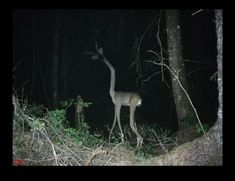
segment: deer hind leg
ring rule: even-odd
[[[117,110],[116,114],[117,112],[117,118],[118,124],[121,134],[121,139],[123,143],[124,141],[124,136],[121,125],[120,118],[121,105],[119,106],[118,104],[117,108],[116,112]]]
[[[134,117],[136,106],[131,106],[130,109],[130,126],[132,130],[135,134],[137,137],[137,149],[138,149],[142,146],[143,140],[142,136],[139,134],[136,124],[134,120]]]
[[[138,149],[142,146],[143,142],[143,138],[142,137],[138,132],[137,125],[136,127],[136,123],[134,120],[133,124],[138,134],[137,139],[137,149]]]

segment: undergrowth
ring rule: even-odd
[[[111,143],[107,143],[107,138],[98,133],[94,134],[90,132],[90,128],[83,116],[78,128],[68,127],[66,116],[66,108],[77,100],[70,100],[65,104],[61,108],[49,111],[48,109],[40,105],[29,105],[26,101],[20,100],[17,97],[13,96],[14,113],[13,120],[13,165],[21,166],[22,165],[54,165],[58,166],[71,165],[124,165],[135,164],[129,161],[128,162],[130,151],[135,151],[136,142],[136,138],[129,126],[124,125],[125,143],[120,145],[120,139],[118,131],[116,129],[112,138]],[[163,130],[157,127],[157,125],[146,125],[144,126],[139,126],[139,131],[144,139],[143,147],[134,156],[137,160],[141,160],[163,153],[168,152],[173,146],[177,145],[174,135],[167,130]],[[88,104],[79,102],[88,108]],[[122,156],[124,152],[127,156]]]
[[[84,160],[95,148],[101,146],[104,142],[103,138],[96,135],[93,135],[90,133],[88,124],[83,120],[79,129],[71,128],[72,127],[67,127],[62,123],[66,122],[66,109],[56,109],[50,111],[42,106],[32,105],[27,104],[25,101],[20,101],[17,97],[13,96],[14,113],[13,114],[13,165],[19,165],[20,162],[23,165],[83,165],[85,161]],[[23,164],[18,160],[24,160]]]

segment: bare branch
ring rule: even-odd
[[[168,150],[161,141],[158,136],[154,130],[152,130],[152,131],[156,137],[158,141],[160,144],[160,145],[166,154],[168,151]]]
[[[212,68],[198,68],[200,69],[193,70],[189,72],[188,73],[189,76],[190,74],[203,70],[207,70]]]
[[[145,30],[141,36],[135,40],[134,46],[133,50],[134,48],[134,62],[132,62],[130,66],[129,67],[129,68],[133,66],[134,64],[136,65],[136,69],[137,75],[136,82],[140,81],[141,85],[142,88],[144,86],[143,81],[143,76],[144,78],[143,74],[142,69],[140,62],[140,48],[143,40],[146,34],[149,30],[150,28],[154,23],[157,17],[154,17]]]
[[[159,71],[157,72],[156,72],[150,76],[143,80],[141,81],[146,82],[148,81],[156,75],[162,72],[163,71]]]
[[[200,61],[194,60],[184,59],[185,62],[190,62],[195,63],[206,64],[216,66],[216,64],[211,63],[204,61]]]
[[[13,73],[15,71],[17,67],[21,62],[18,62],[13,69]]]
[[[159,16],[158,23],[158,28],[156,37],[159,45],[160,47],[160,59],[162,64],[163,62],[163,55],[162,48],[163,50],[161,40],[159,34],[160,30],[160,26],[161,16]],[[161,66],[162,80],[163,83],[164,79],[163,66]]]
[[[195,14],[199,14],[198,13],[203,11],[203,9],[200,9],[195,12],[191,14],[193,15],[190,16],[194,16]]]
[[[20,89],[26,84],[30,81],[29,80],[28,78],[26,81],[21,84],[21,86],[16,89],[16,92]]]

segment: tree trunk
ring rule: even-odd
[[[181,40],[181,31],[180,27],[179,10],[166,10],[166,21],[167,41],[168,45],[169,61],[169,66],[178,77],[183,86],[189,95],[190,95],[187,77],[183,59],[182,45]],[[187,117],[190,116],[194,115],[190,104],[185,94],[179,84],[177,80],[173,74],[171,74],[172,85],[173,89],[173,93],[176,110],[178,119],[178,123],[179,129],[180,130],[184,128],[184,124],[180,121]]]
[[[66,23],[67,17],[65,13],[63,13],[63,19],[61,18],[63,26],[62,28],[61,26],[61,33],[63,36],[61,52],[62,53],[61,57],[60,74],[60,78],[61,86],[59,90],[60,90],[60,98],[63,100],[67,98],[68,96],[68,66],[69,62],[68,51],[68,43],[67,28]]]
[[[54,44],[52,67],[52,93],[53,91],[52,100],[52,107],[53,109],[57,107],[58,101],[58,71],[59,53],[59,20],[58,13],[56,10],[55,15],[55,30],[53,40],[54,41],[53,44]]]
[[[29,97],[30,101],[33,101],[33,96],[35,83],[36,75],[36,66],[37,66],[36,64],[38,57],[37,37],[36,28],[35,26],[34,13],[32,9],[32,41],[33,51],[33,55],[32,62],[33,60],[32,71],[32,81],[30,91]]]
[[[218,51],[217,59],[218,75],[217,79],[218,87],[218,96],[219,106],[217,116],[217,121],[215,125],[212,130],[214,131],[214,134],[217,139],[218,143],[218,154],[220,154],[222,160],[222,150],[223,142],[222,137],[223,133],[222,130],[223,124],[222,126],[223,116],[223,65],[222,67],[223,63],[223,11],[221,10],[215,10],[216,24],[217,42],[217,53]]]

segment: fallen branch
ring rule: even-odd
[[[93,152],[92,153],[92,154],[87,161],[86,160],[85,166],[90,166],[92,164],[92,160],[98,155],[105,155],[109,152],[106,150],[102,150],[102,146],[98,148]]]

